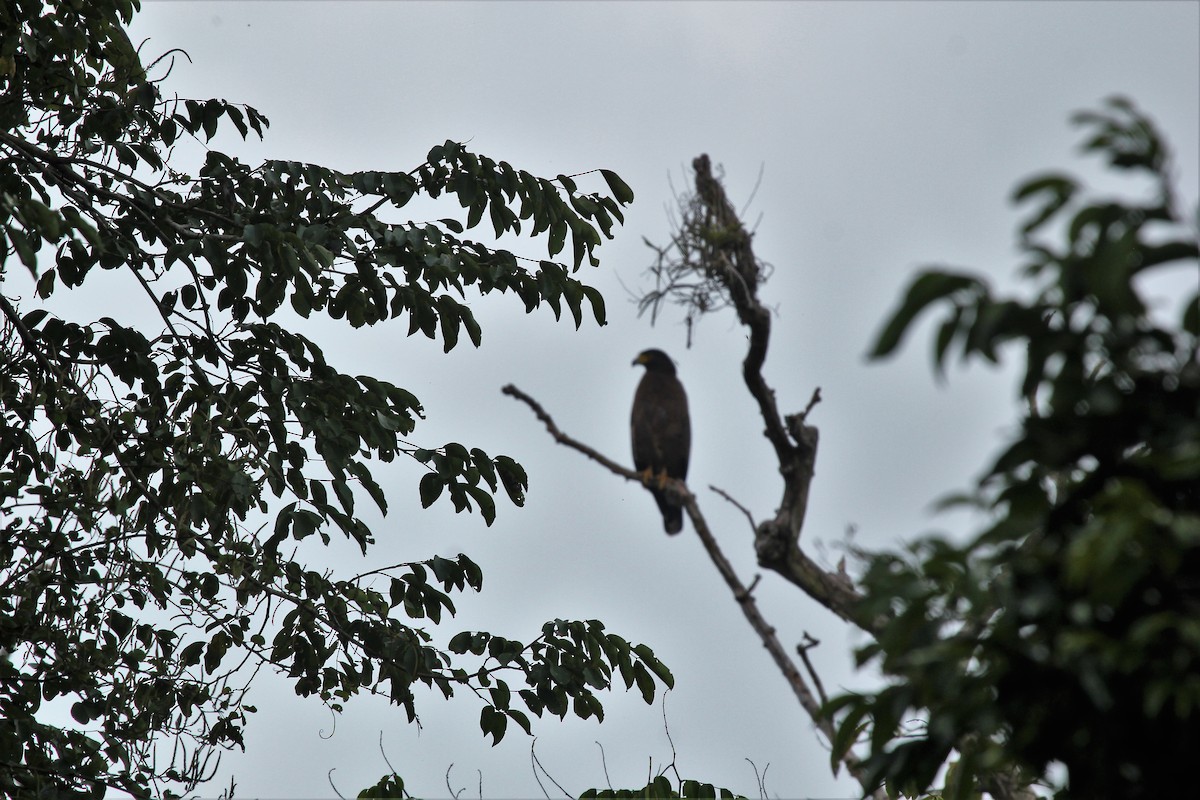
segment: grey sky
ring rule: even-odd
[[[1159,122],[1173,144],[1187,208],[1197,204],[1200,130],[1200,3],[629,3],[147,2],[131,33],[148,57],[177,46],[190,54],[166,84],[184,98],[220,97],[256,106],[273,123],[264,144],[241,144],[232,130],[213,145],[252,161],[272,156],[347,168],[410,169],[447,137],[540,175],[615,169],[638,194],[625,226],[600,251],[602,266],[586,275],[609,299],[609,326],[555,324],[548,310],[525,316],[514,298],[474,300],[485,344],[444,357],[432,341],[404,338],[404,321],[356,332],[320,325],[328,356],[345,371],[374,373],[416,392],[429,412],[413,438],[430,445],[453,439],[518,458],[531,476],[527,508],[502,507],[493,528],[444,504],[419,510],[416,464],[386,471],[392,513],[377,527],[378,549],[367,562],[346,546],[310,551],[314,564],[354,572],[391,562],[466,552],[485,568],[484,593],[456,598],[461,614],[439,636],[469,627],[527,639],[550,617],[599,618],[627,638],[652,645],[678,679],[665,707],[681,773],[755,796],[751,759],[763,770],[769,796],[850,797],[854,783],[830,775],[828,755],[692,536],[666,538],[650,496],[553,443],[527,409],[498,393],[510,381],[539,399],[563,429],[619,460],[628,461],[627,411],[639,373],[628,365],[638,350],[657,345],[674,356],[691,399],[694,439],[690,481],[728,554],[748,581],[756,573],[746,520],[704,487],[717,484],[761,517],[772,512],[780,487],[754,409],[738,380],[744,337],[730,315],[703,320],[688,351],[679,318],[639,319],[621,284],[638,285],[651,256],[640,240],[666,241],[670,186],[687,187],[686,165],[702,151],[724,166],[731,198],[744,203],[763,174],[747,216],[757,223],[756,252],[776,268],[764,296],[778,311],[767,373],[784,411],[800,410],[818,385],[825,399],[811,417],[823,436],[804,541],[810,552],[836,564],[847,526],[857,526],[857,544],[885,548],[928,529],[969,530],[966,519],[931,516],[930,502],[969,483],[1003,441],[1015,407],[1011,376],[974,366],[936,387],[923,334],[894,362],[869,367],[862,357],[881,319],[918,265],[935,262],[973,268],[1008,286],[1014,273],[1012,186],[1030,173],[1058,165],[1096,179],[1095,162],[1073,155],[1079,135],[1066,118],[1116,92],[1128,95]],[[445,796],[447,767],[453,788],[493,798],[541,794],[529,766],[530,740],[516,730],[496,749],[482,739],[474,698],[422,698],[422,731],[404,722],[402,711],[370,699],[355,701],[340,720],[264,674],[244,754],[225,758],[216,790],[235,775],[240,797],[332,797],[326,773],[347,797],[388,771],[377,742],[417,796]],[[614,787],[637,787],[672,759],[659,708],[620,692],[606,699],[607,722],[537,722],[539,760],[570,793],[605,785],[598,740]],[[850,669],[851,635],[813,602],[768,573],[757,590],[764,612],[789,644],[810,632],[823,641],[815,656],[827,687],[863,686],[871,679]],[[542,256],[542,245],[512,241],[516,253]]]

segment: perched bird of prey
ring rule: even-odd
[[[635,468],[644,474],[643,479],[662,513],[665,531],[669,534],[676,534],[682,529],[683,511],[681,505],[664,491],[665,480],[669,478],[682,480],[686,477],[690,451],[690,424],[686,393],[677,377],[674,364],[663,351],[649,348],[639,354],[632,364],[645,366],[646,370],[636,390],[631,415],[632,450]]]

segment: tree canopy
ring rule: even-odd
[[[630,187],[608,169],[544,179],[446,140],[409,171],[340,172],[316,164],[270,160],[252,166],[214,147],[221,130],[262,137],[269,120],[253,108],[217,99],[178,98],[167,92],[168,55],[145,64],[124,30],[139,6],[131,0],[55,4],[17,0],[0,11],[0,278],[20,268],[36,278],[36,298],[0,297],[0,648],[0,785],[7,796],[101,796],[109,786],[143,798],[191,790],[209,776],[212,753],[243,744],[249,682],[263,666],[288,676],[299,696],[314,696],[334,709],[361,692],[384,695],[417,720],[419,687],[477,697],[482,731],[499,742],[511,721],[528,731],[530,714],[603,718],[596,692],[620,681],[649,699],[673,678],[647,646],[631,644],[596,621],[550,620],[532,639],[463,630],[439,648],[430,631],[455,610],[452,594],[482,587],[482,571],[469,557],[428,555],[354,576],[309,567],[305,547],[343,535],[367,553],[376,538],[357,509],[366,502],[387,513],[388,495],[371,474],[374,464],[410,457],[423,506],[447,497],[457,511],[474,510],[490,525],[499,493],[522,505],[528,479],[517,461],[454,442],[438,445],[412,440],[424,410],[412,392],[376,377],[341,373],[304,332],[306,318],[324,316],[355,327],[387,323],[442,342],[446,351],[484,335],[465,301],[468,295],[514,295],[522,306],[604,323],[603,298],[577,276],[633,199]],[[95,318],[62,319],[41,302],[66,291],[87,291],[100,273],[125,275],[130,293],[115,304],[95,298]],[[497,241],[527,234],[543,242],[547,258],[527,258],[463,235],[486,222]],[[398,212],[419,197],[447,208],[437,221],[405,221]],[[188,164],[178,148],[185,141],[203,142],[203,163]],[[130,311],[140,303],[157,321],[147,327]],[[576,180],[604,187],[583,192]]]
[[[1172,189],[1169,151],[1150,119],[1124,98],[1113,98],[1104,109],[1074,116],[1089,131],[1083,147],[1132,179],[1137,197],[1089,194],[1077,179],[1059,172],[1034,176],[1016,188],[1013,201],[1033,207],[1019,231],[1022,278],[1033,291],[999,297],[982,277],[939,267],[919,275],[878,336],[872,354],[876,359],[894,352],[918,316],[937,306],[946,310],[934,337],[934,363],[940,372],[953,355],[995,363],[1008,354],[1024,361],[1019,393],[1026,406],[1017,434],[968,495],[946,499],[986,510],[992,521],[963,545],[937,536],[918,538],[904,552],[872,555],[862,582],[864,619],[890,619],[857,658],[878,665],[891,682],[880,692],[840,697],[829,708],[841,714],[835,758],[867,733],[867,789],[882,783],[909,794],[928,791],[947,763],[946,796],[973,798],[998,774],[1024,782],[1048,779],[1055,764],[1066,768],[1061,797],[1164,797],[1192,783],[1190,759],[1200,748],[1200,303],[1197,293],[1197,231]],[[1148,281],[1170,268],[1189,274],[1178,309],[1155,308],[1147,299]]]

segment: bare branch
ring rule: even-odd
[[[823,685],[808,655],[808,651],[820,644],[820,642],[805,631],[804,636],[804,640],[801,644],[797,645],[797,652],[804,664],[823,704],[828,703],[828,698],[824,690]]]
[[[750,511],[733,498],[726,492],[718,487],[710,484],[709,488],[738,509],[746,516],[749,522],[751,529],[754,530],[756,526],[754,519]]]
[[[600,750],[603,771],[605,776],[607,786],[610,791],[613,789],[607,768],[606,757],[603,745],[597,740],[593,740]]]
[[[760,800],[766,800],[767,796],[765,786],[765,777],[767,769],[769,769],[769,762],[760,775],[756,764],[748,757],[743,759],[750,764],[755,774],[756,781],[759,791]]]
[[[661,697],[661,708],[663,723],[663,728],[672,752],[672,757],[669,768],[674,770],[677,778],[681,778],[676,767],[677,757],[677,753],[675,745],[669,729],[669,725],[665,707],[667,694],[665,691]],[[664,768],[663,773],[666,773]]]
[[[450,797],[458,800],[458,798],[465,789],[461,789],[456,792],[452,787],[450,781],[450,773],[454,765],[452,761],[447,768],[445,775],[445,781]]]
[[[334,792],[340,800],[347,800],[341,793],[333,782],[332,775],[336,768],[330,768],[327,772],[327,781]]]
[[[774,517],[755,524],[755,550],[761,566],[782,576],[843,619],[871,631],[875,622],[857,620],[854,608],[860,597],[846,576],[824,571],[801,551],[799,541],[806,514],[819,439],[818,429],[806,423],[809,415],[821,398],[818,387],[801,413],[785,415],[778,409],[774,391],[762,375],[771,332],[771,313],[757,295],[771,268],[753,252],[753,235],[746,230],[706,155],[700,155],[692,163],[695,174],[695,194],[676,198],[681,213],[668,248],[654,246],[656,289],[642,298],[642,305],[657,307],[667,297],[686,308],[689,322],[700,316],[731,305],[748,331],[749,346],[742,365],[743,379],[765,425],[764,434],[773,447],[784,488]]]
[[[381,729],[379,737],[379,747],[382,758],[393,776],[399,776],[393,765],[391,764],[383,745],[383,732]]]
[[[510,383],[502,388],[502,393],[519,400],[529,406],[543,423],[555,441],[578,451],[607,468],[611,472],[632,481],[642,482],[642,475],[617,463],[590,447],[563,433],[539,403]],[[682,481],[668,480],[666,485],[674,487],[677,493],[690,496]]]
[[[834,728],[831,720],[822,713],[822,703],[809,687],[779,639],[776,631],[763,617],[751,592],[742,582],[719,546],[699,508],[695,497],[681,480],[668,480],[665,487],[678,495],[705,550],[728,586],[747,620],[782,674],[802,707],[830,743],[833,739]],[[626,479],[641,482],[640,474],[618,464],[592,448],[563,433],[538,402],[511,384],[503,387],[502,392],[523,402],[531,408],[557,442],[580,452]],[[861,764],[853,753],[847,753],[843,761],[852,774],[861,774]],[[829,575],[825,579],[836,580],[835,576]],[[814,563],[811,568],[822,572]]]
[[[821,401],[821,392],[820,387],[815,388],[812,396],[804,411],[798,415],[801,422],[805,421],[815,405]]]
[[[554,778],[544,767],[537,756],[535,751],[536,741],[536,736],[531,743],[531,767],[533,770],[535,778],[538,782],[540,787],[548,800],[550,796],[538,776],[538,770],[548,778],[554,785],[567,798],[572,797]]]

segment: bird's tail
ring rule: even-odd
[[[662,509],[665,532],[671,535],[677,534],[682,530],[683,522],[683,510],[681,506],[675,505],[665,505]]]

